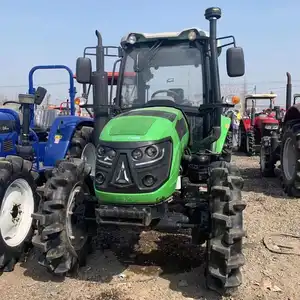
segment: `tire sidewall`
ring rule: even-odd
[[[296,134],[293,133],[292,130],[289,129],[284,135],[283,137],[281,150],[280,157],[282,172],[282,179],[284,184],[290,186],[288,185],[292,185],[295,181],[297,176],[297,170],[295,167],[295,171],[291,179],[287,179],[286,175],[285,174],[283,165],[283,160],[285,159],[283,153],[284,155],[284,148],[285,144],[288,139],[291,139],[293,144],[297,150],[297,145]],[[297,164],[297,160],[299,160],[300,158],[300,153],[299,149],[298,152],[296,149],[296,159],[295,164]]]

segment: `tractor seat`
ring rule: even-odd
[[[40,142],[46,142],[48,139],[48,135],[50,128],[46,129],[46,130],[43,128],[35,126],[35,127],[31,129],[36,133],[36,134]]]

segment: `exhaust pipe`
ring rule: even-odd
[[[288,71],[286,74],[287,78],[286,93],[286,110],[287,110],[291,107],[292,101],[292,90],[291,75]]]

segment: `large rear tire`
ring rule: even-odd
[[[76,129],[76,130],[71,140],[70,147],[68,152],[68,156],[71,157],[76,158],[80,158],[83,150],[85,146],[89,143],[93,141],[93,128],[91,127],[83,126],[83,127]]]
[[[254,130],[252,126],[249,131],[246,134],[246,152],[248,156],[254,156],[255,154],[255,139]]]
[[[240,269],[244,264],[245,260],[242,251],[242,238],[246,235],[243,226],[243,211],[247,205],[241,200],[241,190],[243,186],[243,180],[237,167],[225,162],[216,162],[211,165],[211,170],[209,182],[209,188],[212,198],[210,203],[211,225],[211,237],[207,243],[207,258],[206,277],[207,287],[225,295],[229,294],[239,286],[242,282],[242,277]]]
[[[38,198],[34,179],[31,173],[32,167],[32,163],[17,156],[8,156],[5,158],[1,158],[0,163],[0,272],[8,272],[13,271],[16,263],[21,259],[23,255],[27,253],[32,246],[31,241],[33,235],[34,227],[32,215],[37,208]]]
[[[89,177],[90,169],[81,159],[73,159],[59,162],[53,171],[53,175],[47,182],[45,186],[44,195],[40,204],[40,210],[32,217],[37,220],[38,232],[33,240],[33,245],[41,250],[41,256],[38,262],[47,268],[51,272],[58,275],[65,275],[76,270],[78,266],[84,265],[86,261],[86,257],[90,249],[91,236],[89,234],[89,221],[86,221],[85,217],[90,216],[94,213],[92,202],[86,202],[85,194],[90,194],[92,190],[92,183]]]
[[[287,129],[283,136],[282,141],[280,160],[281,162],[281,177],[283,188],[285,192],[288,196],[295,197],[300,197],[300,123]]]

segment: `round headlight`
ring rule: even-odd
[[[105,177],[103,173],[99,172],[100,173],[97,173],[95,177],[95,181],[100,185],[102,185],[105,181]]]
[[[188,35],[188,39],[191,41],[194,41],[196,39],[197,35],[195,31],[193,30],[191,31],[190,31]]]
[[[147,187],[149,187],[153,186],[155,182],[155,178],[151,175],[146,175],[142,180],[143,184]]]
[[[155,158],[158,154],[159,151],[157,147],[155,146],[149,146],[146,150],[146,154],[151,158]]]
[[[99,156],[104,156],[105,154],[105,148],[101,146],[97,148],[99,149],[97,151]]]
[[[136,40],[136,36],[132,34],[132,36],[131,34],[128,38],[128,43],[133,44],[135,44],[137,39]]]
[[[133,149],[132,156],[134,160],[140,160],[143,156],[143,154],[141,150],[139,149],[135,149],[134,151]]]
[[[116,154],[116,150],[115,152],[112,148],[107,154],[108,158],[112,160],[114,157],[115,159]]]

